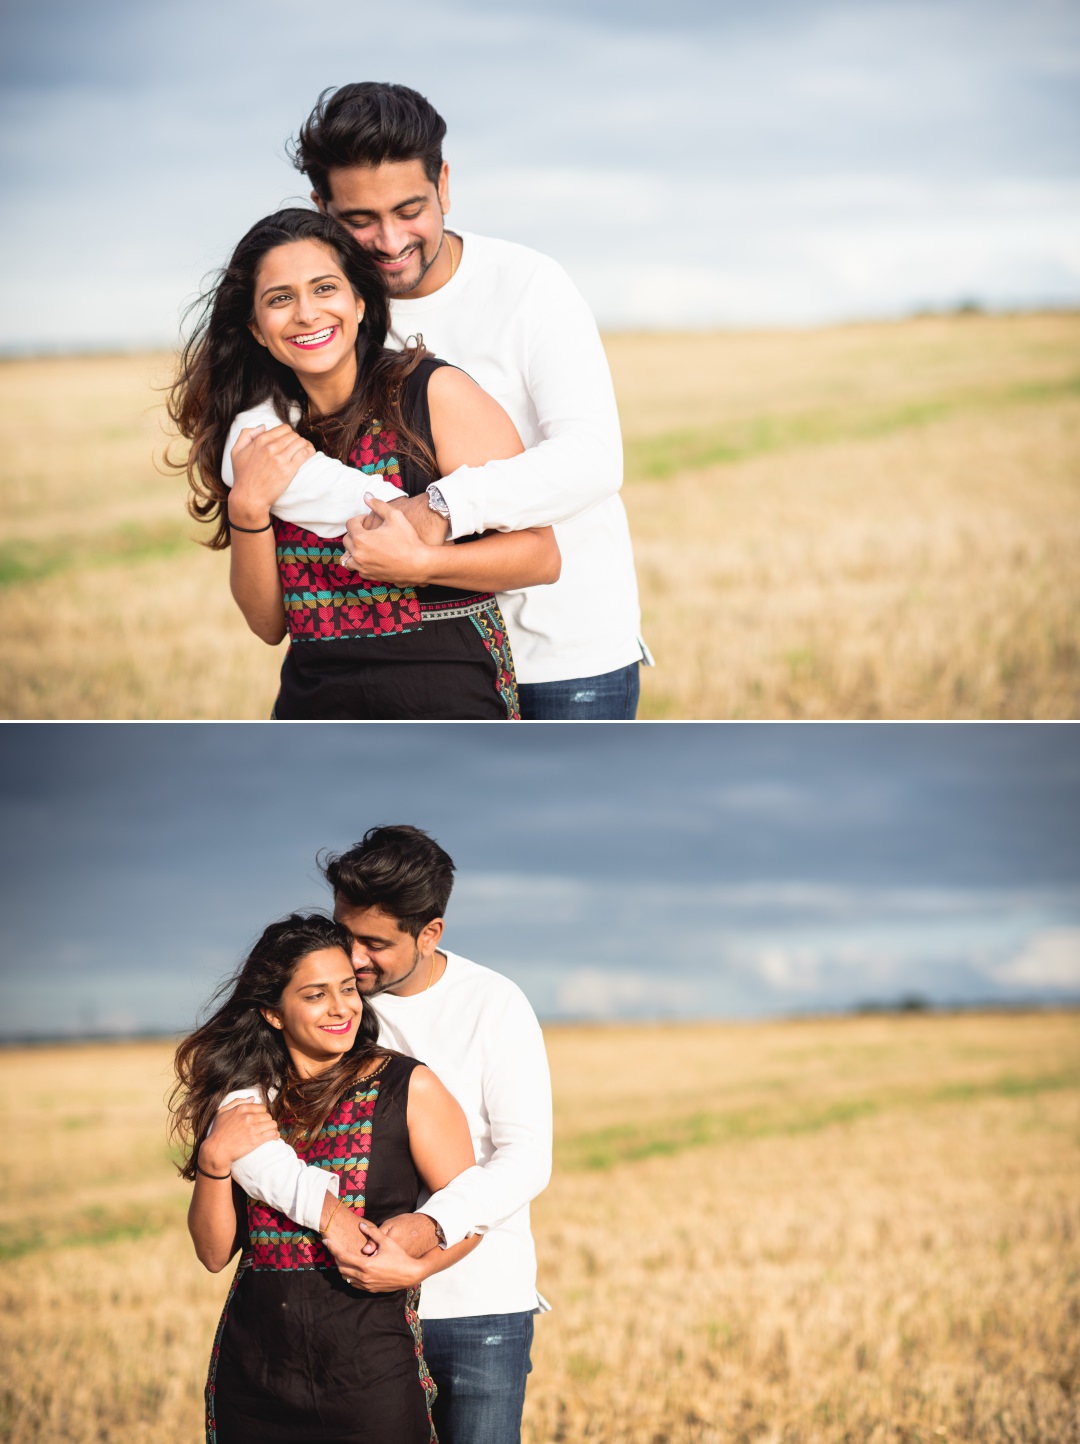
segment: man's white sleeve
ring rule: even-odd
[[[485,1040],[487,1047],[483,1083],[484,1106],[491,1126],[491,1153],[420,1205],[420,1210],[439,1222],[449,1247],[473,1233],[484,1234],[530,1202],[547,1184],[551,1174],[552,1120],[550,1078],[541,1029],[524,995],[515,990],[502,1010],[492,1018]]]
[[[561,267],[549,260],[536,275],[522,302],[526,383],[541,441],[516,457],[458,469],[439,482],[439,489],[448,506],[453,539],[487,530],[510,531],[568,521],[618,492],[622,482],[622,448],[617,408],[609,368],[594,318],[582,297]]]
[[[347,520],[370,511],[363,499],[366,492],[385,502],[400,499],[404,494],[402,489],[389,482],[318,452],[303,463],[287,487],[269,509],[274,516],[326,538],[344,535]],[[243,429],[262,425],[269,429],[282,424],[271,403],[267,401],[236,415],[226,440],[221,470],[224,483],[231,488],[234,482],[231,452]]]
[[[265,1143],[233,1163],[232,1176],[248,1196],[264,1202],[303,1227],[318,1231],[327,1192],[339,1194],[339,1181],[335,1174],[317,1167],[305,1165],[286,1141],[280,1139]],[[221,1106],[236,1100],[265,1102],[261,1088],[236,1090],[227,1094]]]

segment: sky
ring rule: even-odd
[[[715,0],[544,0],[458,0],[453,7],[420,0],[398,13],[357,0],[327,0],[314,10],[275,0],[104,0],[90,7],[71,0],[0,0],[0,186],[6,213],[0,232],[0,353],[173,344],[182,307],[257,217],[307,195],[308,185],[288,164],[284,147],[323,88],[361,79],[403,81],[428,95],[448,120],[453,225],[530,244],[563,262],[607,328],[774,326],[896,315],[972,301],[995,308],[1080,304],[1080,12],[1073,0]]]
[[[446,947],[513,977],[544,1019],[756,1018],[897,1002],[915,995],[936,1004],[1080,1000],[1080,732],[1070,725],[775,725],[770,724],[502,727],[437,725],[9,724],[0,768],[2,915],[0,926],[0,1038],[185,1029],[267,922],[294,909],[328,905],[316,854],[349,847],[372,825],[405,821],[428,829],[456,860],[458,877],[447,915]]]

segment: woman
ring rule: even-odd
[[[211,547],[231,547],[232,592],[251,629],[271,646],[291,635],[274,715],[280,718],[503,718],[517,716],[512,660],[494,591],[557,580],[559,553],[550,528],[484,536],[465,546],[428,546],[385,509],[386,496],[421,494],[433,480],[459,467],[517,455],[521,442],[504,410],[463,374],[414,346],[401,353],[384,349],[389,306],[376,264],[341,226],[317,211],[284,210],[257,223],[236,248],[183,355],[169,410],[180,432],[193,442],[186,463],[193,516],[215,525]],[[365,582],[345,565],[344,520],[304,516],[302,494],[286,495],[303,463],[332,465],[329,457],[359,469],[352,514],[362,514],[374,477],[384,483],[371,505],[386,520],[389,576]],[[243,422],[278,421],[263,432]]]
[[[414,1210],[421,1184],[434,1192],[475,1162],[467,1124],[460,1108],[431,1072],[416,1061],[376,1046],[377,1021],[357,992],[345,929],[322,916],[293,915],[267,927],[209,1020],[178,1046],[172,1126],[186,1146],[181,1175],[195,1182],[188,1223],[199,1261],[216,1273],[242,1249],[213,1347],[206,1392],[208,1442],[215,1444],[249,1441],[354,1444],[428,1444],[434,1437],[429,1411],[433,1389],[424,1361],[416,1307],[418,1290],[367,1293],[344,1281],[321,1237],[241,1193],[230,1181],[235,1154],[213,1122],[230,1089],[241,1087],[268,1101],[267,1142],[281,1131],[302,1159],[331,1171],[321,1230],[326,1233],[340,1209],[372,1222]],[[426,1276],[456,1262],[480,1242],[474,1237],[422,1260]],[[379,1230],[363,1224],[370,1237],[380,1239]]]

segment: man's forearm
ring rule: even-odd
[[[525,1206],[545,1188],[550,1178],[551,1166],[550,1142],[550,1138],[498,1150],[486,1163],[467,1170],[425,1201],[423,1208],[442,1228],[448,1244],[453,1244],[472,1233],[482,1234],[497,1226]]]
[[[337,1176],[327,1170],[304,1164],[284,1139],[262,1145],[234,1162],[232,1169],[233,1177],[250,1197],[258,1199],[306,1228],[320,1230],[328,1193],[336,1199],[339,1188]]]
[[[622,446],[617,433],[602,439],[594,433],[563,433],[510,459],[490,462],[481,467],[460,468],[438,484],[450,513],[451,534],[455,539],[475,533],[495,531],[510,532],[568,522],[617,493],[622,483]]]

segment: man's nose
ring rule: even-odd
[[[395,258],[409,245],[409,237],[403,224],[396,218],[388,218],[379,225],[377,246],[381,254],[389,259]]]

